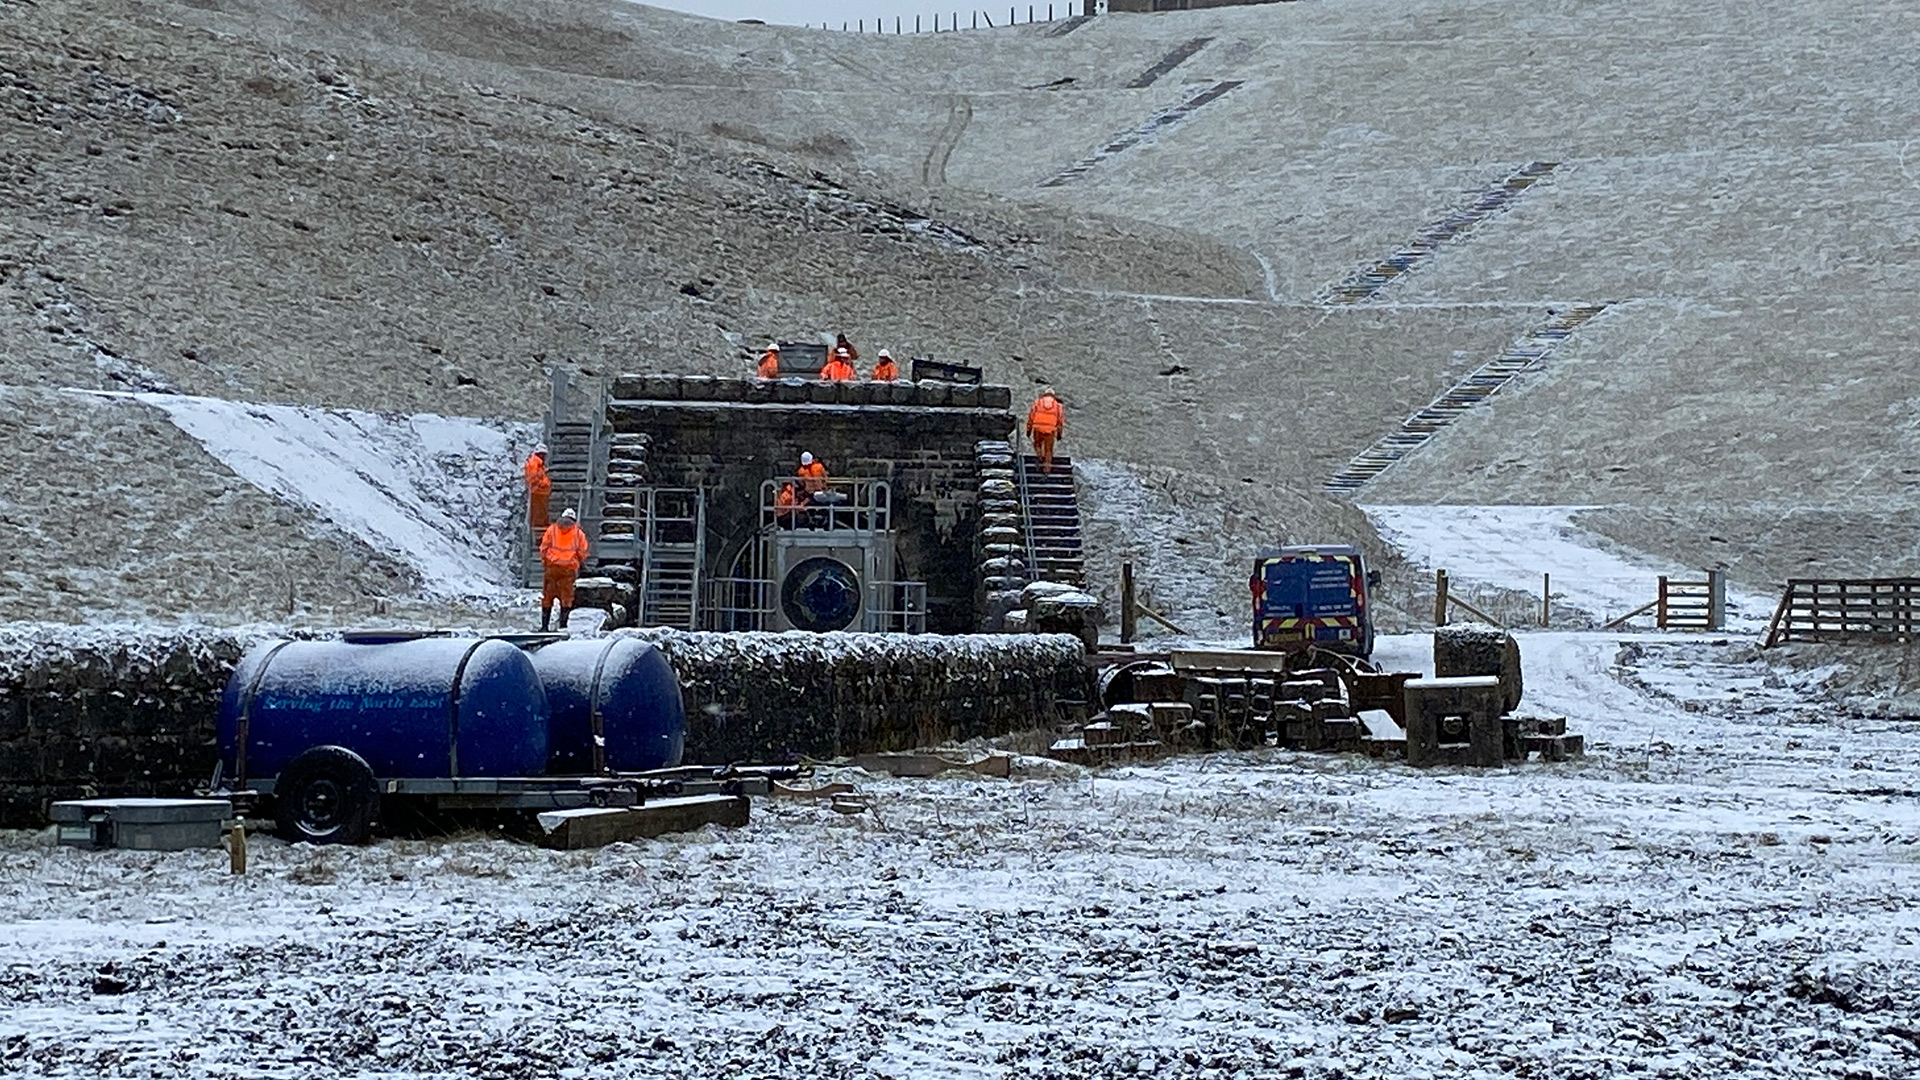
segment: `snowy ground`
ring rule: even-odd
[[[1657,578],[1664,574],[1677,580],[1704,581],[1705,569],[1690,568],[1625,551],[1575,524],[1575,515],[1595,508],[1575,506],[1489,505],[1371,505],[1362,507],[1387,542],[1425,569],[1446,569],[1453,580],[1539,594],[1548,586],[1554,605],[1586,613],[1603,623],[1644,606],[1658,595]],[[1774,598],[1728,589],[1729,626],[1755,630],[1772,614]]]
[[[256,840],[252,874],[227,878],[219,851],[163,855],[53,850],[45,833],[0,840],[0,1065],[19,1076],[1117,1076],[1144,1072],[1177,1076],[1908,1076],[1920,1071],[1920,917],[1910,899],[1920,885],[1920,727],[1857,717],[1819,704],[1816,685],[1765,667],[1747,644],[1565,633],[1524,638],[1531,708],[1566,712],[1593,745],[1585,761],[1478,773],[1282,752],[1191,757],[1097,773],[1034,762],[1011,780],[854,778],[875,797],[872,814],[848,819],[811,804],[761,800],[750,827],[576,854],[475,837],[326,851]],[[1419,663],[1423,638],[1388,640],[1388,659]]]

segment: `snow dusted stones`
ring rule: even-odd
[[[1483,623],[1461,623],[1436,628],[1432,637],[1436,678],[1491,675],[1501,679],[1503,713],[1510,713],[1520,705],[1523,688],[1520,652],[1517,641],[1505,630]]]
[[[979,580],[983,596],[978,606],[981,613],[980,629],[988,633],[1024,629],[1026,624],[1009,622],[1010,613],[1021,607],[1021,589],[1029,582],[1029,559],[1014,474],[1016,458],[1007,440],[980,440],[974,447],[979,473]]]
[[[209,629],[161,631],[133,627],[65,628],[26,624],[0,628],[0,828],[39,827],[45,823],[48,803],[56,799],[177,794],[190,782],[211,776],[215,759],[214,737],[221,688],[251,639],[245,635]]]
[[[662,648],[682,683],[687,713],[686,760],[700,763],[817,757],[903,749],[1049,726],[1057,716],[1061,700],[1085,700],[1087,675],[1080,640],[1064,635],[913,635],[773,633],[690,633],[646,629],[636,633]]]

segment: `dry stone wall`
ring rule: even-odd
[[[1035,729],[1053,724],[1063,703],[1084,703],[1088,678],[1081,642],[1067,635],[911,635],[764,633],[731,634],[636,631],[666,653],[683,686],[688,716],[686,754],[688,762],[711,763],[815,757],[904,749]]]
[[[47,803],[66,798],[181,794],[211,776],[216,761],[215,729],[221,689],[250,639],[225,632],[68,631],[37,627],[30,630],[0,630],[0,827],[36,827],[45,824]]]
[[[684,688],[688,712],[687,761],[701,763],[833,756],[971,739],[1050,725],[1064,703],[1085,701],[1087,675],[1078,640],[1062,635],[973,636],[769,633],[735,634],[641,631],[666,652]],[[216,760],[215,730],[222,688],[241,655],[265,632],[0,629],[0,828],[43,827],[49,802],[65,798],[185,794],[212,775]]]

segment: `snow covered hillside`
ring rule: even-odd
[[[448,599],[502,599],[517,587],[512,563],[514,528],[524,517],[517,463],[538,440],[538,426],[423,415],[400,417],[345,410],[251,404],[171,394],[140,394],[135,399],[160,409],[237,475],[278,498],[310,510],[326,522],[415,569],[425,596]]]

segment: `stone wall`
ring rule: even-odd
[[[249,641],[217,631],[172,632],[36,629],[0,631],[0,828],[44,826],[47,803],[59,799],[102,796],[177,795],[210,778],[216,761],[215,730],[221,688]]]
[[[802,451],[812,452],[835,477],[887,479],[892,488],[899,579],[927,582],[930,631],[964,633],[977,628],[978,441],[1006,439],[1015,427],[1010,388],[933,382],[833,383],[798,379],[762,380],[651,374],[613,378],[607,415],[615,436],[613,452],[627,483],[708,488],[709,576],[727,576],[738,551],[756,534],[760,482],[793,474]]]
[[[1063,702],[1086,702],[1089,678],[1080,641],[1066,635],[1017,635],[717,634],[635,631],[662,647],[683,685],[688,717],[686,760],[701,763],[835,756],[933,745],[1052,726]]]
[[[667,653],[682,683],[688,708],[687,761],[702,763],[832,756],[948,742],[1051,725],[1063,701],[1085,701],[1087,674],[1077,639],[1038,635],[692,634],[642,630]],[[52,800],[81,797],[185,794],[211,777],[216,760],[215,730],[222,687],[253,636],[216,631],[22,630],[0,627],[0,828],[41,827]]]

